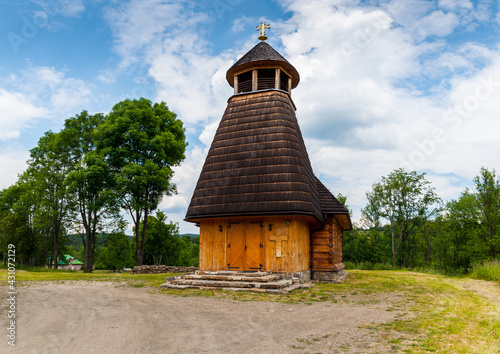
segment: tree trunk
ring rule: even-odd
[[[142,258],[143,254],[141,251],[140,227],[140,216],[139,211],[136,211],[135,225],[135,229],[136,249],[136,266],[141,266],[142,264],[143,259]]]
[[[53,237],[53,269],[57,269],[58,267],[58,257],[59,253],[58,240],[58,232],[56,228],[54,228],[53,231],[54,232]]]
[[[393,268],[396,268],[396,254],[397,252],[395,246],[395,233],[392,222],[391,223],[391,234],[392,248],[393,264]]]
[[[488,227],[489,239],[490,257],[491,255],[492,259],[495,259],[495,252],[492,237],[493,232],[491,223]]]
[[[148,218],[148,211],[146,208],[144,215],[144,219],[142,232],[141,239],[141,264],[142,266],[142,262],[144,253],[146,237],[147,224]]]
[[[91,230],[89,220],[87,220],[87,222],[85,226],[85,231],[86,235],[85,240],[85,251],[84,272],[88,273],[92,272],[93,263],[94,247],[93,248],[95,235],[92,235],[92,230]]]

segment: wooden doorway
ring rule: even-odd
[[[264,262],[264,251],[263,228],[262,223],[258,222],[242,222],[240,223],[231,223],[228,227],[228,242],[227,246],[228,256],[227,258],[228,262],[227,266],[229,270],[254,271],[262,270]]]

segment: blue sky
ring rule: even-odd
[[[164,101],[185,123],[189,145],[186,161],[177,170],[174,178],[180,194],[165,199],[160,206],[171,220],[178,221],[182,232],[197,232],[197,228],[182,221],[209,146],[232,90],[225,80],[225,71],[242,55],[258,42],[255,26],[264,21],[270,22],[269,43],[289,60],[301,74],[301,82],[292,94],[314,171],[333,192],[347,195],[357,221],[372,184],[398,167],[425,172],[444,200],[456,198],[483,166],[500,170],[500,10],[498,0],[375,0],[371,1],[319,0],[308,1],[292,0],[261,1],[251,0],[162,1],[158,0],[100,1],[38,0],[16,2],[0,0],[0,161],[2,166],[0,189],[13,184],[41,135],[48,130],[59,131],[65,119],[82,111],[107,112],[121,99],[145,97],[155,101]]]

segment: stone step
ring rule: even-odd
[[[205,280],[228,281],[233,281],[256,282],[268,282],[282,279],[282,275],[272,274],[260,276],[246,275],[212,275],[202,274],[204,275],[196,274],[192,275],[185,275],[182,279],[201,280]]]
[[[184,285],[173,284],[168,282],[160,286],[160,288],[185,289],[192,288],[190,289],[211,290],[222,290],[238,292],[244,291],[249,292],[263,293],[276,294],[286,294],[294,290],[301,289],[307,289],[313,286],[314,284],[310,282],[304,283],[298,284],[300,283],[291,284],[287,286],[283,287],[269,288],[264,288],[232,287],[219,287],[203,285],[193,283]]]
[[[161,285],[160,284],[160,288],[164,288],[181,289],[187,289],[190,287],[187,285],[182,285],[172,284],[169,282],[168,282]]]
[[[227,280],[226,281],[220,280],[190,279],[182,276],[182,278],[170,280],[169,282],[170,284],[181,285],[210,287],[221,288],[229,287],[234,288],[256,288],[273,289],[277,289],[292,285],[292,280],[284,279],[279,280],[275,281],[263,282],[233,281]]]
[[[273,273],[262,271],[255,271],[257,272],[249,271],[231,271],[227,270],[229,271],[196,271],[195,274],[198,275],[213,275],[234,276],[243,276],[260,277],[268,275]]]

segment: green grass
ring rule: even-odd
[[[115,273],[108,271],[95,271],[91,273],[85,273],[82,271],[48,270],[44,268],[38,268],[35,270],[22,270],[16,269],[16,281],[21,283],[25,282],[48,281],[62,282],[65,281],[107,281],[125,283],[131,286],[138,287],[144,286],[157,288],[158,287],[165,282],[165,277],[175,275],[173,274],[130,274],[129,272]],[[2,280],[7,278],[7,269],[0,269],[0,274]]]
[[[491,281],[500,281],[500,261],[498,260],[487,262],[485,263],[474,265],[470,273],[470,277],[474,279],[479,279]]]
[[[170,274],[133,275],[129,273],[116,274],[108,271],[97,271],[93,273],[87,273],[71,271],[36,271],[16,270],[16,279],[20,286],[28,285],[32,282],[97,281],[111,281],[135,287],[145,287],[152,291],[169,296],[195,296],[224,298],[234,301],[270,301],[291,304],[306,304],[323,303],[333,306],[341,306],[345,303],[354,306],[369,306],[383,303],[387,304],[387,310],[395,314],[395,320],[385,324],[367,324],[361,328],[376,332],[380,341],[384,341],[397,352],[420,353],[431,351],[442,353],[496,353],[500,351],[500,288],[497,283],[492,283],[476,292],[474,287],[481,285],[474,280],[433,274],[425,274],[398,270],[384,271],[349,270],[349,276],[343,284],[316,284],[313,288],[306,290],[298,290],[286,295],[272,295],[268,294],[189,289],[185,290],[163,289],[158,288]],[[495,267],[499,266],[497,261],[484,266],[493,276],[479,275],[479,269],[473,276],[482,279],[495,279]],[[7,280],[7,270],[0,269],[1,279]],[[490,291],[489,296],[483,296],[484,291]],[[309,346],[305,341],[297,346]],[[322,340],[319,336],[317,342]]]

